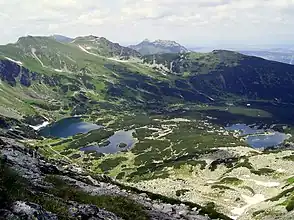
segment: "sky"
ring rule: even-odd
[[[146,38],[153,40],[159,39],[174,40],[184,45],[196,47],[211,45],[267,45],[294,44],[294,0],[0,0],[0,25],[1,29],[0,44],[15,42],[20,36],[33,35],[45,35],[60,34],[72,37],[89,35],[102,36],[112,41],[125,45],[138,43]]]

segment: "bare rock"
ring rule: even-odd
[[[17,201],[12,206],[12,210],[13,214],[17,216],[21,219],[34,220],[36,219],[41,220],[58,220],[57,216],[56,215],[46,211],[39,205],[32,203]]]

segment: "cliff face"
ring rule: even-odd
[[[177,204],[172,200],[168,203],[158,200],[154,201],[154,194],[147,195],[143,193],[139,194],[134,191],[130,188],[125,188],[108,177],[102,176],[92,176],[84,170],[65,161],[48,161],[37,152],[37,150],[30,149],[21,144],[17,143],[12,139],[6,138],[0,138],[0,153],[1,157],[0,170],[0,202],[1,206],[0,213],[0,219],[99,219],[164,219],[169,220],[176,219],[207,220],[211,218],[202,215],[206,214],[213,217],[217,216],[226,219],[230,219],[214,211],[209,213],[207,209],[203,209],[196,205],[190,204],[190,206],[183,204]]]
[[[13,62],[9,60],[0,60],[0,79],[3,81],[7,82],[8,84],[12,86],[16,86],[17,83],[19,83],[23,86],[27,87],[31,86],[33,81],[39,83],[43,83],[49,86],[54,86],[60,83],[60,81],[55,77],[51,77],[36,73],[37,72],[32,72],[26,68],[17,64],[17,63]]]

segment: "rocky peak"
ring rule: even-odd
[[[169,47],[176,46],[180,46],[180,47],[182,46],[178,43],[174,41],[168,40],[161,40],[159,39],[155,41],[152,43],[157,44],[163,46]]]
[[[56,34],[51,36],[51,37],[57,41],[63,43],[68,43],[72,41],[73,39],[66,36]]]
[[[174,41],[168,40],[157,40],[153,41],[153,42],[147,39],[146,39],[137,45],[133,45],[129,46],[131,48],[136,50],[142,54],[143,55],[159,54],[170,53],[175,53],[188,52],[188,48],[187,50],[185,47]]]
[[[142,43],[151,43],[151,41],[147,38],[143,40]]]

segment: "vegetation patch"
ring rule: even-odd
[[[289,155],[291,156],[287,156],[283,157],[283,159],[291,161],[294,161],[294,155]]]
[[[288,200],[287,202],[286,209],[289,213],[291,211],[294,210],[294,193]]]
[[[272,169],[268,168],[262,168],[258,170],[251,170],[251,172],[255,174],[260,176],[263,175],[267,176],[268,175],[275,173],[276,171]]]
[[[185,195],[185,193],[191,191],[187,189],[180,189],[182,190],[177,190],[176,192],[176,196],[179,197]]]
[[[284,197],[288,196],[294,191],[294,187],[292,187],[282,192],[276,196],[270,199],[266,200],[267,201],[277,201]]]
[[[211,187],[212,189],[227,190],[235,191],[235,190],[227,186],[223,185],[212,185]]]
[[[75,219],[69,215],[68,211],[69,207],[65,202],[56,198],[43,194],[42,192],[34,193],[29,182],[25,179],[21,177],[14,171],[8,167],[0,161],[0,200],[1,208],[9,208],[13,202],[18,201],[23,201],[41,204],[44,209],[53,213],[57,214],[58,218],[63,220],[70,219]]]
[[[141,220],[145,220],[149,219],[146,212],[145,212],[143,207],[132,200],[125,197],[117,196],[110,196],[106,195],[94,196],[72,186],[68,185],[65,181],[60,178],[56,176],[46,176],[46,180],[55,186],[49,191],[53,194],[67,201],[76,201],[83,204],[91,204],[95,205],[100,208],[104,208],[106,210],[114,213],[126,220],[135,220],[133,219]]]
[[[254,195],[255,195],[255,192],[251,187],[247,186],[243,186],[240,188],[242,188],[246,190],[247,190]]]
[[[107,159],[103,161],[103,162],[99,164],[99,168],[104,172],[114,169],[116,167],[121,163],[128,160],[127,158],[123,157],[117,157],[115,158]]]
[[[287,179],[287,182],[290,184],[294,184],[294,177],[291,177]]]
[[[103,129],[97,129],[99,130],[90,131],[88,134],[80,136],[74,137],[73,141],[69,142],[67,145],[67,149],[77,149],[83,147],[85,147],[94,142],[98,142],[98,143],[107,138],[108,138],[114,134],[114,132],[112,131],[107,130]]]
[[[240,185],[244,182],[243,181],[235,177],[226,177],[222,179],[219,181],[219,184],[225,184],[236,185]]]

